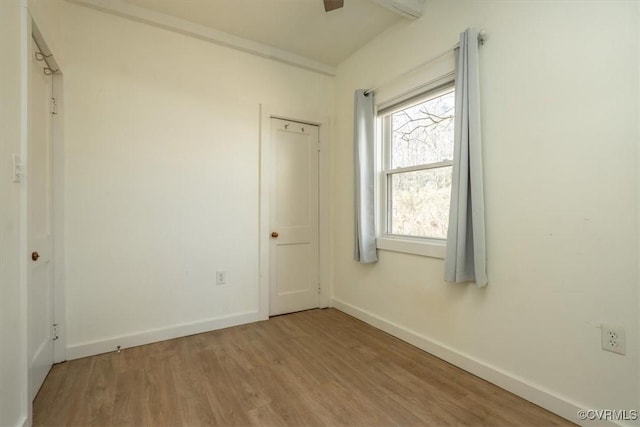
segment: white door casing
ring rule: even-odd
[[[53,304],[54,300],[53,285],[53,154],[52,146],[53,134],[52,130],[53,118],[51,112],[53,87],[51,75],[45,75],[43,71],[44,63],[36,59],[35,54],[39,50],[32,39],[30,46],[28,117],[27,180],[27,231],[28,253],[23,255],[28,257],[27,285],[29,382],[29,396],[31,400],[35,397],[53,363]]]
[[[270,196],[270,234],[269,315],[275,315],[319,307],[319,145],[319,126],[272,118],[271,123],[270,148],[271,175]]]

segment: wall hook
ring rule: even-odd
[[[39,61],[43,61],[52,56],[52,54],[48,55],[46,55],[41,52],[35,52],[34,55],[36,60]]]

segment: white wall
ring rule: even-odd
[[[22,252],[21,243],[21,195],[23,184],[13,183],[12,155],[21,153],[24,138],[23,115],[24,99],[22,91],[25,82],[22,76],[23,67],[22,52],[24,35],[27,31],[24,9],[20,0],[1,0],[0,5],[0,104],[0,302],[0,426],[18,426],[23,424],[27,418],[26,335],[26,307],[20,256]]]
[[[369,314],[464,356],[584,408],[636,409],[638,404],[638,95],[638,15],[636,2],[596,1],[517,2],[428,0],[423,18],[411,23],[397,25],[371,42],[339,66],[336,82],[335,111],[336,124],[332,147],[334,206],[334,297],[338,304],[362,315]],[[360,265],[352,261],[352,187],[343,183],[352,181],[352,90],[376,86],[455,45],[459,32],[468,27],[485,28],[489,39],[481,49],[482,124],[484,140],[486,219],[489,285],[486,289],[443,283],[443,260],[382,251],[376,265]],[[600,322],[624,325],[628,337],[626,357],[600,350]]]
[[[258,319],[259,273],[258,267],[259,181],[259,103],[267,104],[276,114],[279,109],[311,111],[328,117],[333,84],[331,78],[63,1],[33,1],[30,6],[36,21],[64,70],[65,156],[66,335],[69,358],[151,340]],[[228,285],[215,286],[215,270],[226,270]]]

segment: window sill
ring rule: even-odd
[[[422,256],[444,259],[446,252],[446,241],[428,240],[416,240],[404,238],[388,237],[377,237],[377,249],[405,253]]]

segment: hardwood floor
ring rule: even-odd
[[[539,407],[334,309],[301,312],[273,318],[266,321],[109,353],[55,365],[34,402],[34,426],[386,426],[556,426],[572,424]]]

